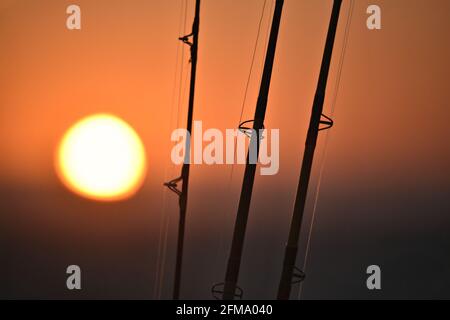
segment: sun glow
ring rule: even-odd
[[[122,200],[131,196],[141,187],[146,171],[146,159],[144,147],[140,138],[133,128],[122,120],[115,116],[107,114],[97,114],[85,118],[74,124],[64,135],[57,150],[56,165],[58,174],[62,181],[71,191],[88,198],[104,201]]]

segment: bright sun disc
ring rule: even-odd
[[[78,194],[92,199],[106,201],[122,200],[131,196],[138,190],[144,180],[146,168],[146,160],[144,147],[138,135],[131,126],[117,117],[107,114],[97,114],[85,118],[74,124],[64,135],[58,148],[56,163],[58,174],[65,185],[71,190]]]

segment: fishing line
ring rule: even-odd
[[[183,77],[184,69],[182,69],[179,80],[180,81],[179,86],[178,104],[178,108],[177,111],[179,116],[180,116],[180,112],[182,101],[183,81]],[[181,35],[179,36],[183,36],[186,32],[187,18],[187,14],[188,0],[185,0],[184,22],[183,31]],[[185,54],[185,45],[181,44],[182,48],[181,59],[181,66],[184,66]],[[180,119],[178,116],[177,125],[177,129],[180,125]]]
[[[258,46],[261,32],[263,19],[265,14],[266,4],[267,6],[267,0],[264,0],[261,15],[259,20],[257,33],[254,47],[252,55],[251,63],[244,93],[244,96],[241,108],[238,126],[239,127],[242,122],[246,103],[248,94],[249,87],[253,72],[256,56]],[[234,172],[234,163],[231,168],[229,179],[229,185],[231,185]],[[268,36],[270,29],[270,20],[269,18],[268,26],[267,30],[265,47],[267,47]],[[237,147],[235,143],[234,150],[234,154],[236,154]],[[272,0],[271,9],[274,4]],[[263,62],[264,64],[264,59]]]
[[[252,76],[256,58],[257,51],[263,23],[264,18],[266,10],[267,0],[264,0],[261,13],[258,24],[258,28],[256,36],[255,44],[253,49],[251,63],[246,83],[243,100],[241,108],[238,126],[239,127],[242,122],[250,84]],[[218,266],[220,262],[220,252],[222,252],[224,245],[224,237],[223,232],[221,227],[219,234],[219,249],[217,252],[216,259],[216,277],[219,277],[219,268]],[[232,165],[230,171],[228,184],[227,188],[229,194],[231,189],[234,171],[235,166],[234,161]],[[234,145],[234,154],[236,158],[237,147],[236,142]],[[268,36],[266,36],[266,47],[267,45],[267,40]],[[226,216],[226,215],[222,217],[226,220]],[[273,0],[272,2],[272,8],[273,6]],[[269,27],[267,32],[269,32]],[[269,25],[270,28],[270,22]]]
[[[162,217],[160,228],[160,234],[158,256],[158,267],[157,274],[158,274],[155,285],[155,293],[156,299],[161,299],[162,292],[162,288],[164,277],[164,273],[166,261],[167,246],[168,230],[170,222],[170,215],[166,215],[167,192],[168,191],[164,190],[163,197]]]
[[[249,86],[251,79],[251,77],[253,72],[254,64],[258,46],[261,30],[263,20],[266,6],[268,0],[264,0],[261,16],[259,22],[257,34],[255,43],[253,51],[251,63],[249,72],[246,85],[241,111],[239,122],[239,126],[241,124],[247,98]]]
[[[271,7],[270,7],[268,20],[266,33],[264,47],[264,52],[268,51],[267,50],[268,43],[269,39],[271,23],[273,16],[275,1],[276,0],[272,0],[271,3]],[[264,67],[265,55],[261,62],[261,70]]]
[[[322,152],[322,159],[320,167],[318,182],[316,188],[313,207],[310,226],[308,233],[304,262],[302,272],[306,272],[310,250],[312,235],[316,218],[317,207],[323,175],[327,154],[327,148],[330,140],[331,132],[326,132],[326,135],[324,145]],[[351,0],[345,29],[343,46],[341,52],[337,75],[336,76],[336,80],[334,93],[331,104],[330,117],[332,118],[334,114],[337,98],[339,91],[342,75],[343,66],[345,61],[345,56],[347,48],[354,7],[354,0]],[[302,295],[303,291],[303,282],[301,282],[298,294],[298,300],[301,300]]]
[[[156,275],[155,278],[154,293],[155,299],[161,299],[165,268],[166,263],[167,247],[168,233],[170,222],[170,215],[166,214],[167,204],[167,189],[164,187],[161,212],[162,217],[159,230],[159,235],[157,259]],[[178,93],[178,97],[176,97],[178,77],[180,78],[180,88],[182,85],[181,79],[182,80],[184,58],[184,46],[177,42],[177,48],[175,70],[171,104],[170,121],[169,126],[171,127],[174,120],[175,101],[178,103],[177,128],[179,125],[180,111],[179,113],[180,105],[180,93]],[[179,18],[178,31],[179,35],[183,35],[186,28],[187,12],[187,0],[181,0],[181,8]],[[168,174],[172,174],[174,166],[172,163],[170,166],[165,165],[164,181],[168,180]],[[180,64],[180,45],[182,49],[182,60]],[[184,21],[184,28],[182,31],[183,19]],[[183,6],[184,8],[184,19],[183,16]]]
[[[272,23],[271,22],[273,18],[274,12],[275,0],[272,0],[269,12],[268,20],[265,38],[263,50],[264,53],[263,58],[261,61],[261,71],[262,69],[263,71],[266,58],[266,55],[269,41],[270,31]],[[263,223],[260,228],[260,230],[261,234],[265,234],[267,230],[267,225]]]

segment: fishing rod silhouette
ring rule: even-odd
[[[306,142],[299,183],[284,260],[277,298],[281,300],[289,299],[292,285],[303,281],[307,275],[295,265],[298,248],[298,243],[306,200],[315,149],[319,131],[330,129],[334,123],[331,118],[323,114],[323,108],[329,71],[342,0],[335,0],[333,6],[317,88],[313,104],[310,122]],[[218,298],[217,294],[222,294],[222,299],[227,300],[243,297],[243,291],[237,284],[251,199],[256,165],[247,162],[236,221],[233,236],[232,248],[228,262],[225,282],[213,286],[212,291],[214,297]],[[258,134],[263,125],[268,96],[281,16],[284,1],[280,0],[276,3],[262,81],[257,105],[255,113],[255,118],[251,143],[257,143],[259,152],[259,139]]]
[[[217,298],[220,293],[223,300],[230,300],[243,297],[243,290],[237,286],[243,249],[248,218],[257,164],[251,162],[248,154],[244,175],[242,187],[236,219],[233,235],[230,255],[228,260],[225,281],[214,285],[212,289],[213,296]],[[259,155],[260,135],[264,125],[274,61],[279,30],[284,2],[284,0],[277,0],[276,2],[264,67],[256,108],[253,120],[244,122],[240,126],[242,129],[244,124],[253,122],[253,126],[249,150],[254,150],[256,143],[256,155]]]
[[[173,300],[178,300],[180,297],[180,290],[183,260],[184,240],[187,208],[188,192],[190,169],[190,142],[192,130],[196,79],[198,48],[200,17],[200,0],[196,0],[195,11],[195,15],[191,33],[185,36],[179,38],[179,40],[190,47],[191,59],[190,58],[191,67],[190,90],[189,97],[187,123],[186,129],[188,133],[187,135],[185,149],[186,151],[184,163],[182,167],[181,176],[164,184],[167,187],[179,197],[179,218],[178,235],[176,257],[174,282],[173,295]],[[178,183],[182,183],[181,191],[178,187]],[[188,39],[192,38],[192,42]]]
[[[303,281],[306,276],[303,271],[296,267],[295,263],[298,250],[298,244],[317,139],[320,131],[330,129],[334,124],[332,119],[323,114],[323,108],[330,66],[342,0],[334,0],[324,53],[307,136],[304,155],[287,245],[286,246],[281,277],[278,292],[278,299],[289,299],[292,285]],[[248,154],[243,180],[237,215],[234,228],[230,253],[224,282],[213,285],[212,294],[216,299],[230,300],[243,297],[243,290],[237,285],[254,182],[257,164],[250,161]],[[266,113],[273,67],[283,7],[285,0],[276,0],[262,78],[255,112],[254,119],[246,121],[240,124],[239,129],[251,137],[249,150],[255,147],[259,155],[260,140]],[[173,295],[173,300],[178,300],[180,296],[180,290],[188,191],[190,163],[190,137],[186,141],[186,157],[182,169],[181,176],[164,184],[172,191],[178,195],[180,211]],[[192,130],[197,61],[200,18],[200,0],[196,0],[194,23],[191,34],[178,38],[191,48],[191,73],[187,128],[189,135]],[[246,127],[249,123],[253,123],[253,128]],[[177,187],[182,181],[182,189]]]
[[[333,120],[323,114],[323,109],[329,72],[336,33],[341,8],[342,0],[335,0],[333,6],[322,62],[317,87],[313,104],[310,122],[305,145],[305,149],[296,197],[287,244],[286,245],[281,278],[280,280],[277,299],[282,300],[288,300],[291,292],[292,284],[303,282],[306,276],[304,272],[295,266],[298,249],[298,244],[302,223],[310,178],[319,131],[330,129],[334,125]]]

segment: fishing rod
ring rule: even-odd
[[[301,170],[289,235],[287,244],[285,250],[282,273],[279,285],[277,300],[288,300],[290,296],[292,284],[302,282],[305,278],[304,272],[295,266],[298,248],[298,244],[302,223],[307,195],[308,188],[315,150],[319,131],[330,129],[333,125],[333,120],[323,114],[323,109],[329,72],[337,27],[338,24],[342,0],[334,0],[333,6],[322,62],[310,120],[305,146],[305,150]]]
[[[252,121],[246,121],[240,124],[240,130],[244,132],[248,132],[244,125],[253,121],[253,126],[249,148],[240,198],[233,236],[230,254],[226,271],[225,282],[213,286],[212,290],[213,294],[222,294],[222,299],[227,300],[232,300],[235,298],[242,298],[243,292],[237,285],[244,242],[246,228],[249,212],[256,169],[257,166],[256,161],[251,161],[251,151],[256,149],[256,160],[258,159],[261,134],[264,128],[264,124],[273,67],[284,0],[276,0],[273,19],[262,78],[254,118]],[[218,289],[223,286],[223,290]]]
[[[190,47],[191,61],[190,59],[191,65],[190,88],[188,110],[187,123],[187,133],[185,149],[185,160],[182,167],[181,176],[165,184],[165,186],[179,196],[179,220],[175,271],[173,294],[173,299],[178,300],[180,296],[180,290],[182,267],[185,227],[187,206],[190,165],[190,142],[192,129],[194,106],[194,102],[196,79],[199,34],[200,16],[200,0],[196,0],[194,20],[191,33],[178,39]],[[178,183],[182,182],[182,187],[180,191],[178,188]]]

